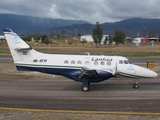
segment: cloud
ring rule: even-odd
[[[123,19],[137,17],[155,18],[159,17],[160,15],[160,13],[158,12],[160,9],[158,6],[159,3],[160,5],[160,1],[156,0],[140,0],[142,1],[136,0],[132,1],[126,0],[121,0],[121,1],[116,3],[115,1],[110,1],[108,2],[111,9],[112,13],[110,17],[112,18],[119,19]]]
[[[65,0],[15,0],[6,0],[4,1],[0,1],[0,13],[9,13],[14,14],[29,15],[38,17],[57,18],[65,19],[80,20],[85,20],[95,24],[98,20],[100,23],[107,22],[112,22],[130,18],[140,17],[145,18],[159,18],[160,16],[160,6],[159,8],[160,1],[158,0],[133,0],[135,1],[129,0],[120,0],[122,1],[116,0]]]

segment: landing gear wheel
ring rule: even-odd
[[[138,89],[139,87],[139,85],[135,83],[134,85],[133,83],[133,88]]]
[[[89,87],[83,86],[82,87],[82,91],[84,92],[88,92],[89,91]]]
[[[88,92],[89,90],[89,86],[90,82],[88,76],[84,76],[83,80],[82,89],[83,92]]]

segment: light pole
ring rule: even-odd
[[[75,31],[75,37],[76,39],[77,30],[76,28]]]

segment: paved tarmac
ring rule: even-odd
[[[114,79],[110,79],[106,81],[95,84],[90,84],[90,92],[81,92],[81,83],[76,82],[67,79],[63,79],[59,80],[55,78],[54,80],[23,80],[5,79],[7,80],[1,79],[0,82],[0,107],[19,108],[39,109],[56,110],[87,110],[110,111],[117,111],[150,112],[160,112],[160,95],[159,97],[160,91],[160,79],[139,79],[140,88],[135,90],[132,86],[135,80],[126,78],[128,79],[119,78],[116,86]]]
[[[66,79],[40,80],[28,80],[0,79],[0,107],[23,108],[56,110],[88,110],[111,111],[117,111],[150,112],[160,112],[160,95],[159,97],[160,89],[160,79],[140,79],[139,84],[140,82],[140,89],[133,89],[132,84],[133,86],[134,80],[132,79],[126,78],[122,79],[118,79],[117,85],[115,85],[114,79],[110,79],[96,84],[91,84],[89,92],[81,92],[81,83],[78,83],[71,80]],[[145,63],[149,61],[153,61],[156,63],[160,63],[160,58],[129,58],[134,63]],[[12,61],[12,57],[10,56],[0,55],[0,60],[2,61],[7,60]]]

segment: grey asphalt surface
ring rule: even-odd
[[[0,60],[13,60],[12,57],[13,56],[5,55],[0,55]]]
[[[130,61],[134,63],[146,63],[152,61],[155,63],[159,63],[158,64],[160,63],[160,58],[147,58],[143,57],[145,58],[129,58]]]
[[[133,111],[140,112],[138,111],[147,112],[160,112],[160,95],[159,97],[160,89],[160,79],[140,79],[139,83],[141,88],[135,90],[132,86],[135,80],[131,79],[125,79],[119,78],[116,86],[114,79],[110,79],[106,81],[99,83],[90,85],[90,92],[81,92],[81,83],[78,83],[71,80],[46,80],[42,81],[36,80],[16,80],[10,79],[6,80],[0,79],[0,107],[23,108],[41,109],[68,110],[90,110],[113,111]]]
[[[81,83],[78,83],[71,80],[61,79],[62,80],[57,79],[49,80],[28,80],[0,79],[0,107],[23,108],[45,109],[66,110],[91,110],[114,111],[133,111],[140,112],[138,111],[147,112],[160,112],[160,95],[159,97],[160,89],[160,79],[139,79],[140,89],[133,89],[132,85],[133,87],[134,79],[124,78],[125,79],[119,78],[116,86],[114,79],[110,79],[103,82],[98,83],[94,84],[91,84],[89,92],[81,92]],[[160,63],[159,58],[129,58],[134,63],[145,63],[149,61],[153,61],[156,63]],[[12,56],[0,55],[0,60],[2,61],[6,60],[13,61]]]

